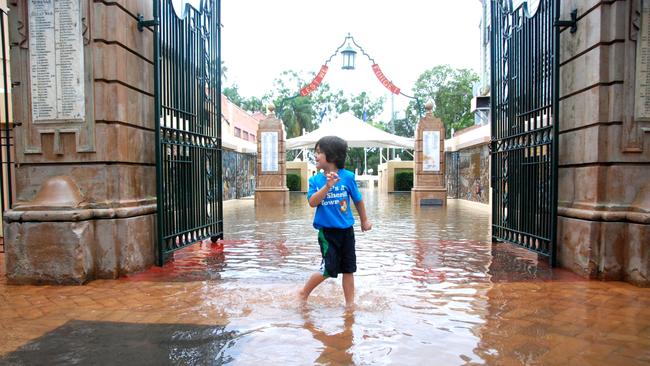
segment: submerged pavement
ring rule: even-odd
[[[302,195],[292,194],[290,207],[272,212],[256,212],[250,199],[225,204],[225,240],[217,244],[201,243],[176,253],[174,260],[163,267],[117,280],[97,280],[83,286],[10,286],[0,279],[0,365],[45,364],[203,365],[268,363],[292,365],[331,364],[540,365],[650,365],[650,290],[619,282],[587,281],[565,270],[552,269],[530,252],[505,244],[491,244],[489,233],[489,213],[483,207],[450,200],[448,208],[433,207],[411,208],[409,195],[383,195],[371,190],[362,192],[374,229],[364,234],[356,227],[358,270],[356,276],[357,310],[345,313],[340,280],[329,280],[315,290],[306,307],[296,303],[296,292],[320,262],[315,230],[310,226],[313,213]]]

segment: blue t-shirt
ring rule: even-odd
[[[338,173],[340,180],[335,186],[331,188],[327,195],[316,208],[313,225],[316,229],[325,228],[348,228],[354,225],[354,219],[351,210],[350,199],[355,203],[359,202],[362,198],[357,186],[354,173],[344,169],[340,169]],[[313,194],[326,185],[327,179],[323,172],[309,178],[309,188],[307,196],[308,201]]]

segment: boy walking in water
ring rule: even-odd
[[[307,198],[311,207],[316,207],[313,225],[318,231],[318,240],[322,256],[321,268],[319,273],[314,273],[308,280],[300,292],[300,297],[303,301],[307,300],[312,290],[329,277],[336,278],[340,272],[343,278],[342,283],[347,309],[352,309],[354,305],[354,279],[353,274],[356,270],[356,263],[355,242],[353,225],[354,221],[350,206],[350,199],[354,202],[361,221],[361,230],[365,232],[372,229],[372,225],[368,219],[363,201],[355,180],[354,174],[344,168],[347,151],[347,142],[337,136],[327,136],[320,139],[316,144],[316,169],[324,172],[309,178],[309,187]]]

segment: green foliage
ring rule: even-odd
[[[416,112],[414,118],[406,118],[398,119],[394,120],[394,134],[405,137],[413,138],[415,135],[415,128],[417,124],[417,121],[419,121],[419,117]]]
[[[233,103],[239,106],[240,106],[244,98],[239,94],[238,86],[235,83],[231,86],[225,87],[222,89],[222,93]]]
[[[384,98],[382,97],[373,101],[369,97],[366,92],[361,92],[360,94],[351,98],[351,106],[350,108],[353,114],[358,118],[363,120],[364,112],[365,110],[366,117],[366,121],[374,121],[376,116],[377,116],[383,112]]]
[[[410,191],[413,187],[413,172],[411,169],[396,172],[395,177],[394,186],[395,184],[395,191]]]
[[[302,135],[303,129],[307,132],[314,130],[325,116],[331,117],[351,110],[356,117],[363,119],[364,109],[367,121],[371,121],[383,111],[384,98],[373,100],[364,92],[354,96],[346,97],[342,91],[332,92],[328,83],[324,82],[312,93],[304,97],[298,95],[300,89],[305,86],[312,80],[313,76],[304,77],[293,71],[289,70],[283,72],[274,82],[274,89],[271,94],[276,106],[278,114],[284,123],[288,138],[296,137]]]
[[[299,91],[306,83],[306,79],[300,76],[297,72],[289,70],[282,72],[280,76],[274,80],[274,89],[271,93],[276,109],[276,113],[283,122],[285,126],[285,130],[287,134],[287,138],[292,138],[302,135],[302,131],[312,131],[314,128],[315,113],[313,107],[311,96],[304,97],[299,95]]]
[[[234,104],[246,111],[253,113],[261,111],[265,111],[264,104],[261,98],[253,97],[247,98],[240,95],[237,83],[230,86],[226,87],[222,89],[222,93]]]
[[[286,175],[286,180],[287,186],[290,191],[301,191],[301,178],[299,175],[295,174],[290,174],[290,173]]]
[[[291,138],[301,136],[303,130],[308,131],[313,130],[313,122],[314,118],[311,101],[309,97],[304,97],[301,96],[287,100],[280,101],[279,114],[284,124],[287,135],[287,138]]]
[[[415,96],[423,103],[429,100],[433,100],[435,104],[433,114],[442,120],[446,129],[446,137],[449,139],[452,127],[455,131],[474,125],[474,117],[470,109],[472,94],[472,85],[479,80],[478,74],[469,69],[455,69],[448,65],[440,65],[422,73],[418,79],[413,89]],[[409,132],[414,129],[419,119],[416,103],[412,100],[407,109],[407,121],[402,122],[402,132]]]

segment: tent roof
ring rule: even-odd
[[[286,140],[286,148],[290,149],[313,148],[316,143],[321,137],[333,135],[341,138],[347,141],[349,147],[382,147],[414,149],[414,139],[402,137],[388,133],[360,120],[350,112],[345,112],[332,121],[323,123],[319,128],[305,135]]]

